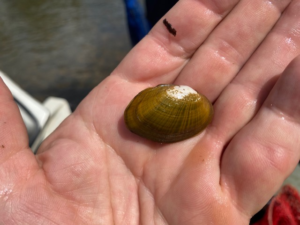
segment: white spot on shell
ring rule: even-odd
[[[191,94],[197,94],[197,92],[193,89],[187,86],[182,85],[180,86],[174,86],[174,87],[167,90],[167,94],[171,97],[178,99],[182,99]]]

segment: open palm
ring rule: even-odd
[[[296,58],[284,71],[286,67],[300,52],[300,0],[255,0],[249,1],[225,0],[181,0],[165,17],[177,31],[176,36],[171,35],[161,21],[154,28],[128,55],[107,79],[97,86],[81,103],[76,110],[41,146],[37,155],[33,155],[28,147],[26,132],[17,108],[6,86],[1,82],[0,91],[0,224],[44,224],[173,224],[248,224],[250,217],[262,207],[280,186],[282,181],[296,166],[300,153],[300,103],[300,58]],[[142,89],[163,83],[171,83],[188,85],[205,95],[214,103],[214,118],[212,124],[201,134],[185,141],[171,144],[161,144],[152,142],[134,135],[126,129],[123,118],[123,112],[130,100]]]

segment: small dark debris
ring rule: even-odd
[[[176,36],[176,32],[177,32],[167,20],[168,19],[164,19],[163,22],[163,23],[171,34],[174,36]]]
[[[1,147],[4,148],[6,147],[2,144]]]

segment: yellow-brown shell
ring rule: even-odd
[[[139,93],[129,104],[126,109],[124,115],[126,125],[130,131],[140,136],[156,142],[165,143],[177,142],[191,137],[197,134],[207,127],[207,125],[211,122],[213,115],[213,108],[210,102],[205,96],[201,95],[189,87],[185,86],[165,85],[159,85],[152,88],[148,88]],[[188,89],[188,93],[184,91]]]

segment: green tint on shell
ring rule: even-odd
[[[165,143],[177,142],[194,136],[206,128],[211,121],[213,116],[213,109],[211,104],[205,96],[201,95],[194,91],[186,95],[177,95],[180,97],[176,97],[178,86],[172,85],[159,85],[152,88],[148,88],[139,93],[129,104],[126,109],[124,115],[126,125],[130,131],[140,136],[156,142]],[[176,95],[169,94],[171,90]],[[180,86],[181,88],[186,86]]]

